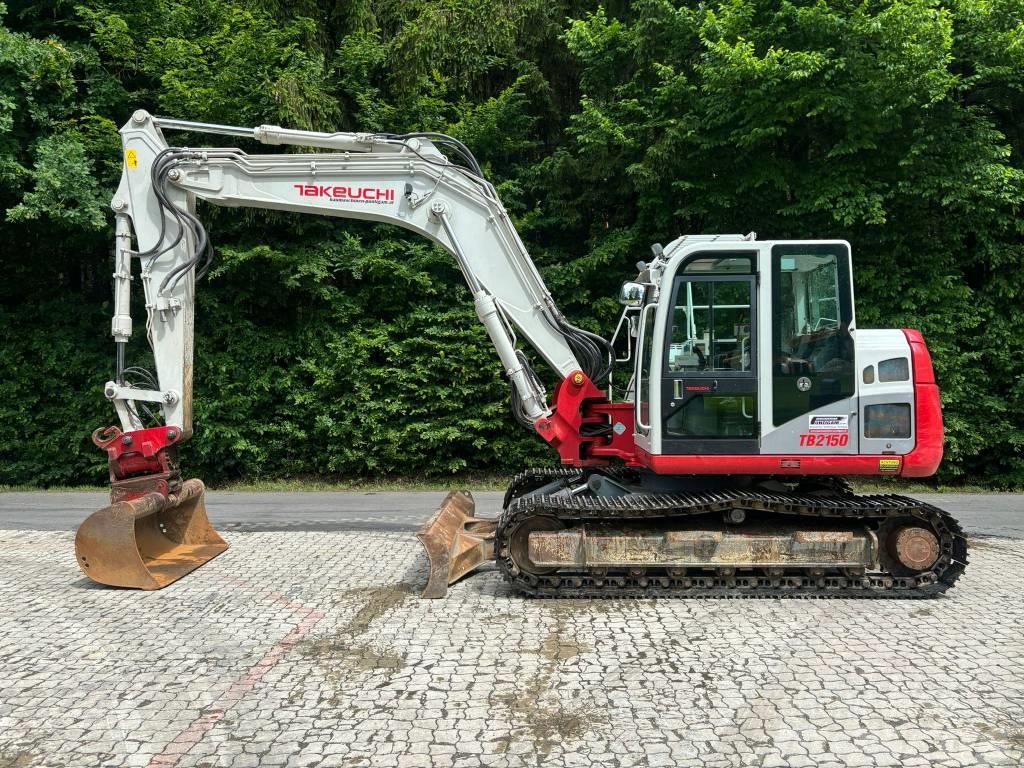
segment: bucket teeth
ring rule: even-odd
[[[150,590],[163,588],[191,572],[226,550],[229,545],[212,529],[205,508],[203,483],[196,478],[183,482],[180,493],[168,496],[155,492],[127,501],[116,501],[92,514],[79,527],[75,539],[76,558],[81,571],[92,580],[105,585]]]
[[[426,552],[429,564],[428,580],[422,598],[440,598],[445,596],[448,586],[474,570],[481,565],[494,559],[494,537],[498,520],[474,517],[475,505],[472,496],[468,491],[454,491],[449,493],[436,512],[417,534]]]

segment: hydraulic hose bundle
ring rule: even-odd
[[[174,289],[182,277],[195,267],[205,255],[204,260],[196,275],[197,280],[205,276],[213,259],[214,251],[207,235],[205,228],[197,217],[186,209],[176,206],[170,199],[168,192],[169,173],[175,165],[196,154],[189,150],[178,148],[168,148],[159,153],[155,159],[151,171],[152,186],[162,212],[160,235],[152,248],[138,254],[141,259],[149,257],[144,269],[149,270],[160,256],[176,247],[185,236],[185,232],[190,232],[196,245],[190,257],[167,274],[161,282],[157,291],[158,296]],[[178,224],[178,232],[166,246],[168,215]]]

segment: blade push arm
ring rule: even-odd
[[[455,166],[427,139],[374,134],[317,133],[266,126],[252,129],[157,119],[140,110],[121,131],[125,155],[121,184],[112,204],[117,218],[114,337],[119,349],[118,377],[107,385],[106,394],[114,402],[125,430],[142,428],[138,405],[153,401],[161,407],[166,425],[180,427],[184,440],[191,434],[191,386],[195,273],[208,247],[205,232],[193,209],[197,198],[219,206],[264,208],[391,223],[407,228],[439,244],[455,257],[471,291],[478,314],[519,396],[520,419],[537,425],[552,415],[545,391],[516,347],[517,333],[527,340],[563,380],[581,371],[577,350],[595,342],[564,321],[491,184],[476,174],[480,168]],[[129,260],[140,257],[147,310],[147,332],[156,360],[157,380],[130,385],[122,361],[124,345],[132,331],[127,298],[131,281]],[[243,136],[267,143],[318,147],[337,151],[312,154],[251,155],[233,148],[178,149],[167,146],[161,127]],[[135,252],[129,249],[132,230],[138,243]]]

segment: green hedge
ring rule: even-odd
[[[87,438],[92,428],[114,421],[100,390],[114,363],[109,331],[112,230],[107,205],[121,169],[117,128],[136,108],[191,119],[247,125],[273,123],[308,129],[447,130],[471,146],[496,184],[555,295],[573,321],[607,336],[616,320],[615,289],[654,243],[685,233],[757,231],[760,237],[848,238],[853,244],[859,326],[917,327],[927,336],[942,389],[948,441],[940,476],[1010,487],[1024,486],[1024,242],[1019,210],[1024,192],[1024,13],[1019,0],[772,1],[592,3],[531,0],[397,0],[335,4],[193,0],[102,0],[85,5],[47,2],[0,4],[0,420],[0,484],[102,483],[105,461]],[[449,256],[403,232],[363,223],[206,208],[202,212],[218,250],[214,272],[199,286],[194,439],[185,454],[188,469],[208,479],[441,475],[465,471],[509,472],[550,458],[550,450],[508,418],[506,386]],[[143,343],[135,340],[132,362],[147,363]]]

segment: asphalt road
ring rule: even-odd
[[[446,495],[442,492],[212,492],[207,493],[207,511],[215,527],[222,530],[265,531],[318,531],[333,530],[414,531],[430,517]],[[106,494],[94,492],[0,492],[0,529],[49,530],[72,530],[89,514],[107,503]],[[917,498],[948,510],[959,519],[969,534],[1024,538],[1024,494],[951,494],[917,494]],[[479,516],[494,516],[501,510],[502,492],[489,491],[474,493]]]
[[[263,531],[309,531],[342,530],[416,531],[431,516],[446,496],[443,492],[251,492],[207,491],[206,496],[207,512],[214,526],[220,530]],[[0,529],[55,530],[73,530],[87,516],[109,502],[105,493],[76,491],[66,492],[0,492]],[[479,514],[492,517],[500,512],[504,492],[490,491],[474,493]]]

